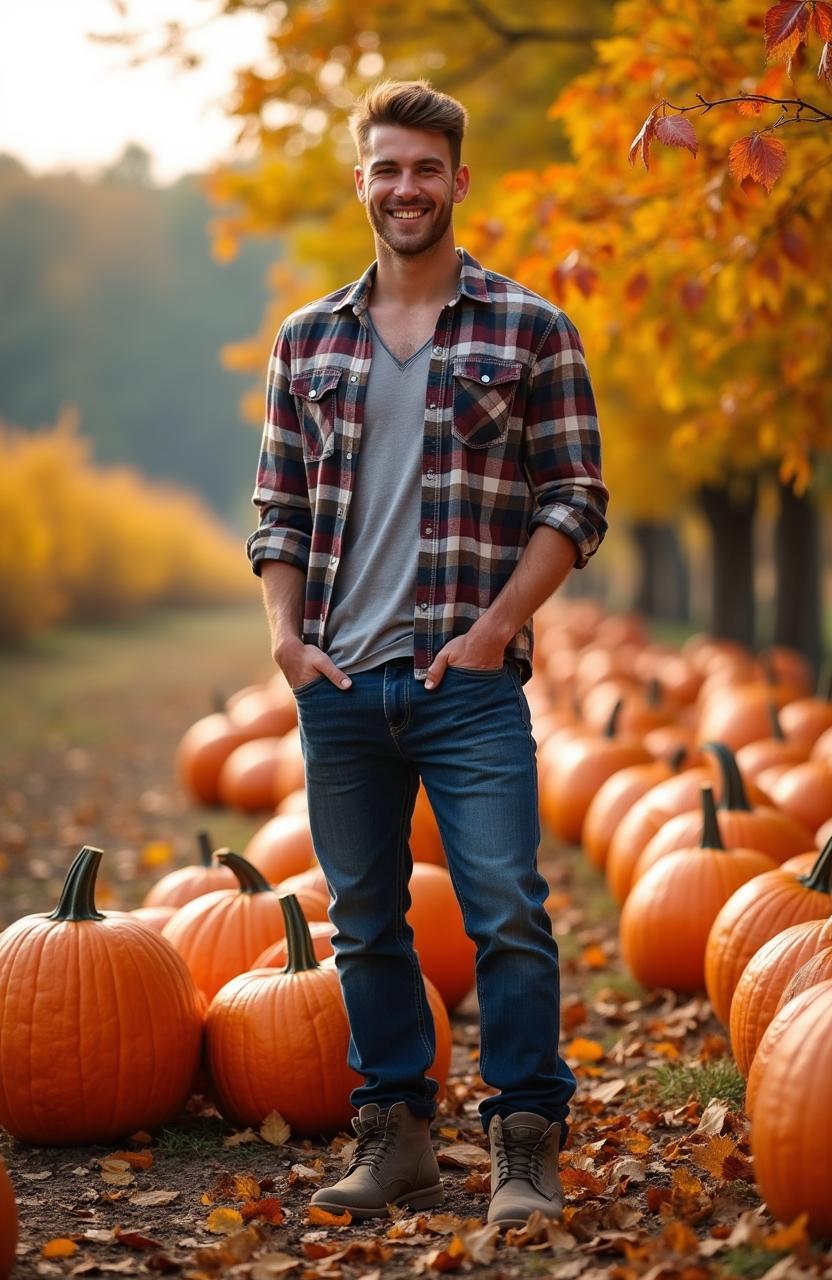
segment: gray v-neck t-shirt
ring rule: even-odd
[[[370,321],[374,350],[367,383],[359,462],[325,634],[325,650],[336,664],[348,674],[368,670],[393,658],[413,656],[413,620],[417,574],[425,400],[432,339],[403,363],[390,353]]]

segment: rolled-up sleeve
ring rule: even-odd
[[[290,344],[286,325],[278,334],[268,366],[266,396],[266,411],[257,476],[252,501],[259,512],[259,525],[246,542],[247,553],[254,573],[260,576],[263,561],[269,559],[280,560],[307,571],[312,531],[312,519],[303,457],[302,436],[293,398],[290,392]]]
[[[605,517],[609,494],[601,478],[601,443],[595,401],[581,340],[572,322],[559,311],[545,335],[532,369],[524,423],[525,466],[535,505],[529,532],[544,524],[568,536],[576,546],[575,568],[585,566],[605,535],[607,524]]]

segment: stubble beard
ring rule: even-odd
[[[406,258],[415,257],[430,250],[443,238],[451,222],[453,208],[451,200],[442,207],[436,218],[431,220],[421,236],[408,238],[405,231],[401,241],[393,238],[390,233],[388,216],[379,212],[368,200],[367,205],[368,219],[377,238],[392,254]]]

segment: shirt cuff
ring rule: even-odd
[[[308,568],[309,554],[309,537],[292,530],[257,529],[247,540],[246,549],[254,574],[260,577],[262,572],[262,562],[268,559],[290,564],[305,572]]]
[[[557,531],[570,538],[575,545],[576,551],[575,568],[583,568],[598,548],[606,531],[606,521],[601,518],[602,527],[598,528],[588,516],[567,505],[556,503],[542,508],[534,514],[530,522],[530,534],[537,527],[544,525]]]

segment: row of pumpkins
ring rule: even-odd
[[[697,638],[676,652],[645,643],[632,619],[598,619],[591,608],[553,608],[543,637],[546,696],[533,699],[539,751],[541,817],[556,837],[581,845],[591,863],[605,874],[611,894],[621,906],[620,949],[625,964],[644,987],[707,993],[716,1015],[729,1031],[734,1057],[748,1081],[746,1099],[757,1178],[771,1212],[786,1222],[806,1212],[812,1233],[832,1236],[832,892],[832,700],[811,694],[809,673],[799,654],[773,649],[761,660],[737,645]]]

